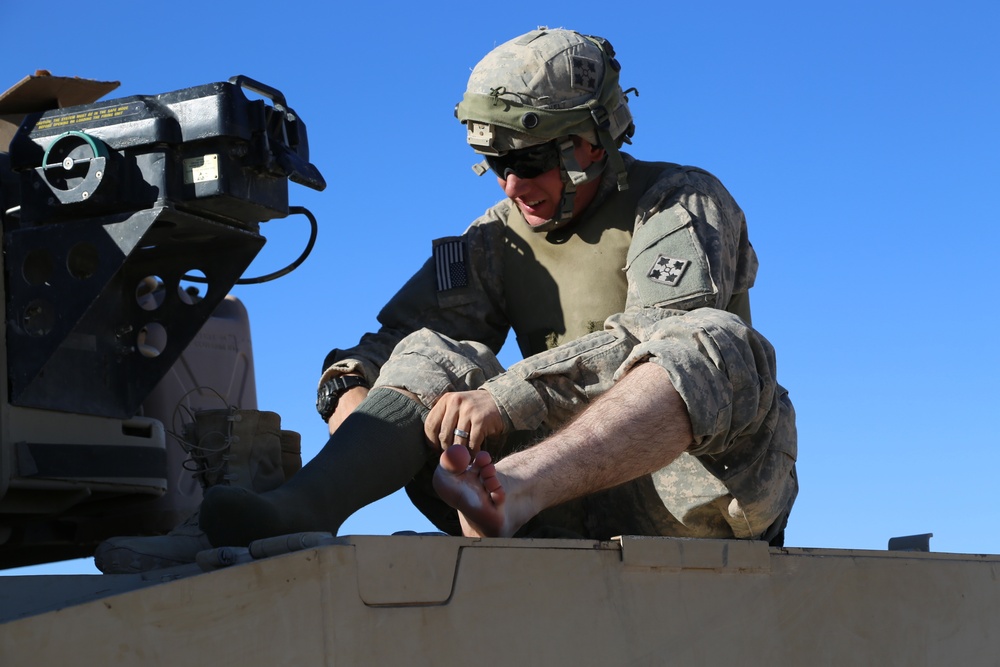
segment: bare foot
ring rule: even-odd
[[[488,453],[480,450],[473,459],[467,447],[454,444],[443,452],[433,478],[434,489],[445,502],[459,511],[464,535],[472,537],[510,537],[520,526],[510,520],[505,504],[506,492]]]

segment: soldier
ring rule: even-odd
[[[210,488],[202,505],[201,525],[214,545],[239,544],[274,534],[308,530],[334,530],[355,510],[404,486],[414,502],[442,531],[489,535],[564,534],[600,539],[623,533],[779,540],[796,492],[794,413],[786,391],[776,383],[774,349],[751,327],[748,293],[758,268],[741,210],[716,178],[697,168],[635,160],[618,149],[635,131],[612,48],[606,40],[569,31],[538,29],[497,47],[475,67],[457,113],[473,149],[484,156],[507,196],[459,236],[434,241],[432,257],[379,314],[381,328],[350,349],[332,351],[324,364],[319,405],[333,432],[327,446],[287,484],[264,495],[233,488]],[[511,327],[525,359],[504,372],[495,357]],[[428,463],[428,443],[445,451]]]
[[[612,47],[606,40],[566,30],[537,29],[495,48],[474,69],[455,115],[465,126],[469,145],[485,158],[476,171],[492,170],[506,196],[460,235],[433,241],[431,258],[379,313],[380,328],[349,349],[333,349],[324,362],[317,405],[332,434],[324,448],[287,483],[267,493],[219,485],[206,491],[199,522],[212,545],[244,545],[257,538],[308,530],[335,531],[358,508],[404,487],[414,504],[443,532],[472,535],[560,535],[602,539],[621,534],[760,539],[779,544],[797,489],[795,415],[786,391],[777,383],[773,348],[751,325],[748,293],[758,268],[742,211],[717,179],[697,168],[634,159],[619,149],[631,140],[634,126]],[[505,371],[495,357],[512,328],[524,359]]]

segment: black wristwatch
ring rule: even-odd
[[[341,395],[350,388],[361,386],[368,388],[368,384],[362,376],[346,375],[333,378],[321,384],[318,390],[316,407],[324,422],[328,421],[335,411]]]

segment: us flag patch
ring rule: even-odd
[[[686,269],[692,263],[688,260],[675,259],[659,254],[647,276],[652,280],[656,282],[671,286],[676,286],[680,281]]]
[[[463,239],[454,239],[436,243],[433,249],[433,255],[436,271],[437,292],[445,291],[468,286],[468,273],[465,256],[465,244]]]

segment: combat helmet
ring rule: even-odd
[[[498,46],[477,64],[471,74],[463,100],[456,106],[456,117],[466,126],[468,144],[487,159],[473,168],[481,175],[486,171],[490,162],[511,152],[556,142],[564,189],[558,218],[537,229],[549,229],[570,219],[577,186],[597,178],[606,167],[610,169],[620,190],[627,189],[627,173],[619,149],[623,142],[630,142],[634,127],[626,96],[619,83],[620,66],[610,43],[605,39],[568,30],[539,28]],[[582,170],[574,156],[572,138],[574,134],[605,150],[607,159]]]

